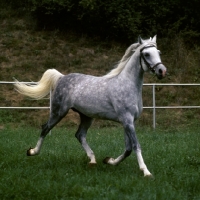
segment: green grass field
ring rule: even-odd
[[[200,136],[198,124],[191,128],[184,128],[180,129],[170,128],[167,130],[156,129],[155,131],[149,128],[137,128],[137,134],[143,150],[143,157],[149,169],[154,176],[154,179],[144,178],[142,172],[139,171],[136,157],[134,153],[118,166],[111,166],[103,164],[102,161],[106,156],[111,156],[116,157],[121,154],[124,149],[123,131],[121,127],[102,128],[100,129],[91,128],[88,134],[88,141],[95,153],[98,164],[92,168],[88,166],[88,159],[79,143],[74,136],[75,128],[54,128],[50,136],[48,134],[40,155],[33,157],[26,157],[26,151],[30,146],[34,147],[41,131],[35,128],[23,127],[14,128],[6,127],[0,131],[0,199],[68,199],[104,199],[112,200],[116,199],[165,200],[195,200],[200,199]]]

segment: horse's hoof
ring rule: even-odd
[[[32,148],[29,148],[27,151],[27,156],[31,156],[31,152]]]
[[[154,176],[151,174],[146,174],[148,175],[144,175],[144,177],[150,179],[154,179]]]
[[[98,164],[96,163],[88,163],[88,166],[90,167],[94,167]]]
[[[104,164],[108,164],[108,163],[110,159],[110,157],[106,157],[103,161]]]

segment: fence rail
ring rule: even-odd
[[[198,84],[192,83],[194,84],[188,83],[179,84],[175,83],[145,83],[147,84],[143,84],[143,86],[151,86],[152,88],[152,99],[153,101],[152,106],[145,106],[142,108],[147,109],[152,109],[153,111],[153,127],[155,130],[156,126],[156,109],[184,109],[188,108],[192,109],[196,108],[200,108],[200,106],[156,106],[156,92],[155,87],[158,86],[200,86],[200,84]],[[51,110],[51,91],[50,93],[50,97],[49,106],[45,107],[0,107],[0,109],[47,109]],[[0,81],[0,84],[13,84],[16,82]],[[38,82],[20,82],[23,83],[31,84],[35,84]]]
[[[200,108],[200,106],[156,106],[156,92],[155,87],[158,86],[200,86],[200,84],[183,83],[182,84],[172,83],[149,83],[145,84],[142,85],[146,86],[152,86],[152,92],[153,96],[152,97],[153,101],[153,105],[149,107],[143,107],[144,109],[147,108],[145,109],[149,108],[147,109],[153,109],[153,127],[155,130],[156,126],[156,109],[179,109],[192,108],[190,109],[196,108]]]

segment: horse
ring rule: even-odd
[[[82,146],[90,160],[88,165],[95,165],[96,161],[95,154],[87,143],[86,136],[88,130],[92,123],[94,118],[105,119],[121,123],[123,127],[125,136],[125,150],[120,156],[115,159],[107,156],[103,161],[104,163],[112,165],[117,165],[130,155],[133,150],[135,151],[140,170],[143,172],[144,176],[152,176],[143,159],[140,145],[137,138],[135,128],[135,122],[141,114],[143,107],[142,97],[143,77],[145,72],[150,72],[156,75],[158,79],[165,78],[167,68],[161,63],[160,52],[157,48],[157,44],[156,41],[157,37],[156,35],[152,38],[143,40],[139,35],[138,41],[127,48],[124,55],[115,68],[111,70],[108,74],[101,76],[95,76],[77,73],[72,73],[65,75],[54,69],[47,69],[38,83],[33,85],[22,83],[16,80],[14,84],[16,90],[20,93],[34,99],[39,99],[43,98],[49,94],[51,89],[53,91],[50,115],[48,121],[42,127],[42,131],[35,147],[27,150],[27,156],[33,156],[39,154],[43,143],[46,136],[49,132],[68,112],[71,109],[79,114],[80,118],[80,124],[76,133],[75,136]]]

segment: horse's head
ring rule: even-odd
[[[144,71],[150,71],[156,74],[156,76],[160,79],[164,78],[166,73],[166,67],[162,64],[160,56],[160,52],[157,48],[156,41],[156,36],[154,36],[152,40],[151,38],[148,40],[142,40],[141,36],[140,38],[139,36],[139,44],[142,46],[140,50],[140,63]]]

